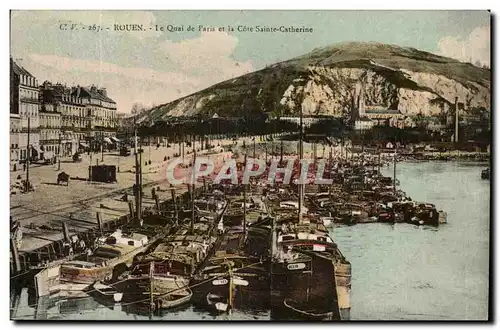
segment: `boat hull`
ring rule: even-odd
[[[339,261],[335,263],[335,278],[337,297],[340,315],[340,320],[350,320],[350,313],[351,305],[350,301],[351,281],[351,264],[346,261]]]
[[[60,279],[61,283],[65,283],[92,284],[98,281],[104,282],[109,281],[113,278],[113,273],[115,266],[122,264],[127,266],[131,265],[134,257],[140,253],[144,252],[148,246],[142,246],[120,257],[109,260],[105,265],[100,267],[98,266],[90,268],[83,268],[74,266],[70,263],[62,264],[60,268]]]
[[[190,281],[188,277],[180,276],[163,277],[159,276],[154,276],[151,278],[148,276],[131,276],[127,281],[126,287],[126,291],[131,292],[148,295],[152,292],[156,296],[167,294],[174,291],[187,288]]]
[[[335,261],[327,258],[312,255],[310,263],[304,262],[284,263],[280,262],[272,264],[272,279],[271,318],[274,320],[285,320],[294,319],[301,313],[294,313],[290,314],[290,306],[286,306],[285,301],[292,301],[299,302],[301,306],[308,306],[308,310],[322,311],[319,313],[328,319],[335,320],[343,320],[345,316],[348,318],[350,307],[349,297],[350,289],[342,285],[347,283],[338,283],[336,278]],[[301,269],[297,269],[298,266],[290,266],[298,263],[307,265]],[[342,298],[342,304],[341,304],[338,297]],[[304,314],[304,319],[309,319]]]

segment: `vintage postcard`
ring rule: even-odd
[[[491,145],[491,13],[487,11],[286,11],[107,11],[11,10],[10,31],[10,320],[251,320],[363,321],[381,320],[432,321],[489,320]]]

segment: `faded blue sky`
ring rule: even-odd
[[[117,100],[119,112],[129,112],[133,102],[141,102],[147,105],[164,103],[189,94],[223,80],[262,68],[266,65],[307,53],[315,48],[345,41],[374,41],[412,47],[455,58],[489,65],[490,30],[490,13],[486,11],[150,11],[13,11],[11,17],[11,55],[41,80],[48,80],[80,85],[97,84],[107,87],[109,95]],[[142,24],[148,28],[157,25],[194,26],[197,30],[199,25],[218,27],[232,25],[235,29],[239,25],[252,26],[303,26],[313,28],[313,33],[287,34],[283,33],[217,32],[126,32],[111,31],[93,32],[87,30],[64,31],[59,28],[61,23],[95,24],[113,29],[114,24]]]

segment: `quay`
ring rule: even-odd
[[[345,149],[329,146],[322,156],[317,155],[317,146],[309,144],[299,152],[268,150],[265,142],[257,145],[248,137],[222,146],[227,150],[213,155],[236,159],[240,169],[245,169],[248,155],[254,155],[270,165],[272,159],[285,162],[296,155],[326,160],[326,176],[334,181],[329,185],[283,185],[278,181],[272,185],[267,183],[267,170],[248,184],[215,183],[209,178],[200,178],[194,186],[190,184],[174,187],[168,187],[157,172],[142,182],[141,217],[138,221],[133,189],[128,185],[103,195],[126,207],[112,207],[99,199],[99,208],[116,211],[108,213],[104,221],[101,212],[96,212],[94,221],[65,219],[57,226],[40,231],[50,226],[41,221],[35,228],[39,233],[23,238],[20,251],[12,238],[11,280],[15,285],[35,287],[36,294],[44,301],[45,297],[85,297],[89,295],[101,300],[107,287],[122,306],[132,313],[150,314],[190,303],[216,314],[229,313],[234,309],[270,309],[272,319],[348,320],[350,316],[351,265],[341,252],[330,232],[334,227],[379,222],[438,226],[446,221],[446,215],[429,202],[415,202],[397,187],[397,177],[383,177],[379,167],[400,161],[400,155],[388,153],[384,155]],[[80,260],[93,260],[103,245],[113,249],[120,239],[128,240],[134,246],[129,255],[106,257],[106,268],[96,268],[95,264]],[[79,279],[83,271],[70,271],[75,264],[102,270]],[[27,218],[21,220],[23,231],[32,229]],[[185,161],[189,168],[197,154],[193,152]],[[295,163],[293,177],[299,176],[299,165]],[[58,212],[36,212],[36,217]],[[43,245],[35,240],[54,240]],[[146,187],[154,188],[150,195],[145,191]],[[132,178],[133,171],[124,174]],[[82,201],[82,209],[89,206]],[[313,163],[313,172],[318,168]]]

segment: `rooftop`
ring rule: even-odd
[[[19,66],[16,62],[11,59],[11,67],[14,73],[15,73],[18,75],[24,75],[35,78],[34,77],[32,74],[22,67]]]
[[[115,101],[105,95],[101,94],[96,88],[90,87],[91,88],[85,87],[79,87],[73,93],[80,97],[81,91],[83,91],[93,98],[96,99],[103,101],[112,103],[116,103]]]

